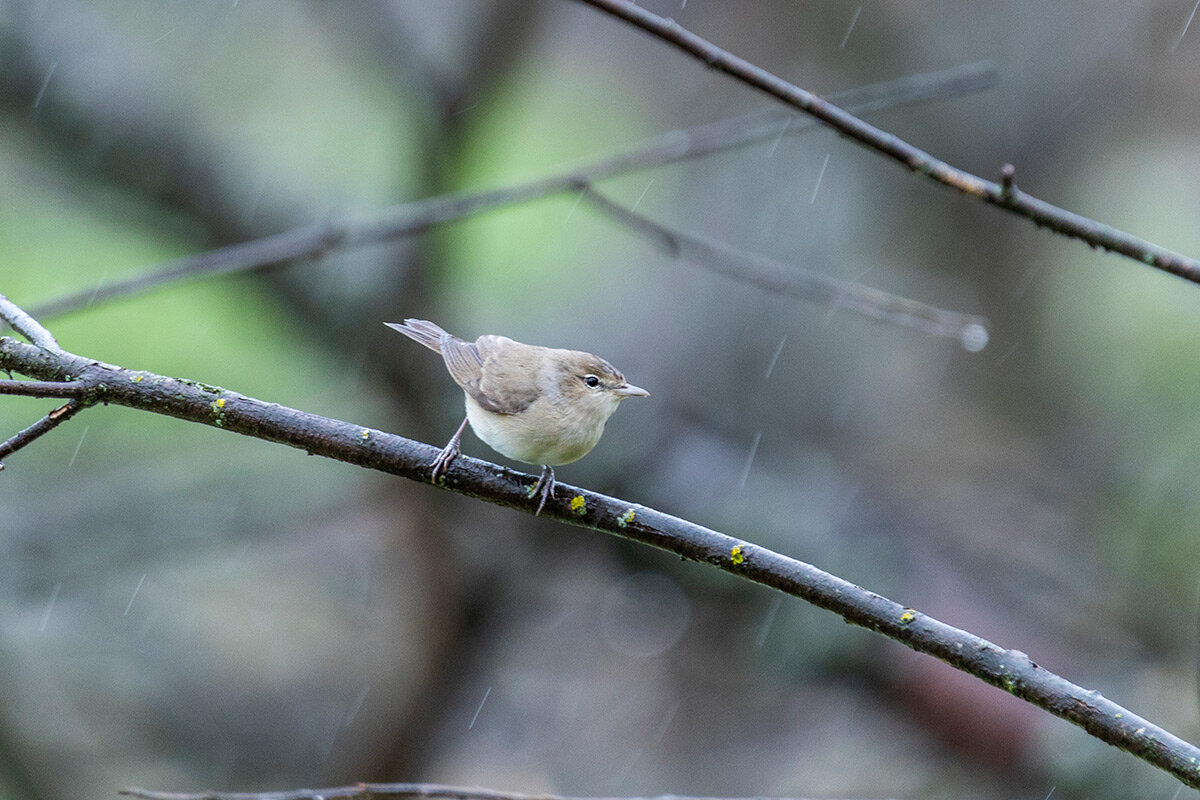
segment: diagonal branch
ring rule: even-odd
[[[81,401],[73,399],[67,403],[57,408],[32,425],[19,432],[0,444],[0,459],[13,453],[30,444],[38,438],[69,419],[86,407]],[[4,469],[4,461],[0,460],[0,470]]]
[[[442,195],[393,207],[374,219],[303,226],[274,235],[172,260],[131,278],[81,290],[37,306],[32,313],[41,320],[112,300],[141,294],[161,286],[201,277],[247,271],[319,256],[336,250],[358,247],[413,235],[444,223],[459,220],[490,209],[534,200],[551,195],[576,191],[581,181],[591,182],[728,150],[787,134],[793,135],[818,126],[786,109],[772,108],[725,120],[661,134],[638,143],[623,152],[559,174],[491,190]],[[858,114],[980,91],[994,85],[995,67],[981,62],[941,71],[913,75],[833,95]]]
[[[172,260],[130,278],[71,293],[34,308],[33,314],[40,319],[50,318],[120,298],[144,294],[158,287],[202,277],[230,274],[291,262],[306,257],[318,257],[346,240],[349,224],[341,229],[335,225],[317,224],[292,229],[279,234],[239,243]]]
[[[644,506],[559,483],[541,515],[650,545],[778,590],[838,614],[848,622],[882,634],[1000,688],[1078,726],[1094,736],[1176,776],[1188,785],[1200,789],[1200,749],[1100,695],[1038,666],[1024,653],[1007,649],[883,597],[804,562]],[[269,403],[222,388],[107,364],[62,351],[49,355],[43,348],[0,336],[0,367],[47,381],[89,381],[103,402],[179,418],[302,449],[306,452],[426,483],[439,448],[391,434]],[[460,455],[436,483],[444,489],[533,514],[538,505],[533,493],[537,478],[490,463]]]
[[[55,337],[33,317],[2,295],[0,295],[0,319],[4,320],[17,332],[34,344],[46,350],[56,351],[60,349]]]
[[[220,792],[186,793],[152,791],[133,787],[122,790],[119,794],[146,800],[395,800],[402,798],[413,800],[602,800],[598,798],[575,798],[544,794],[540,795],[506,792],[487,789],[420,783],[361,783],[353,785],[315,790],[309,789],[258,793]],[[614,798],[609,800],[765,800],[761,798],[725,798],[665,795],[656,797],[640,798],[636,797]],[[798,798],[773,798],[770,800],[801,800]]]
[[[954,167],[893,135],[877,128],[819,96],[796,86],[698,36],[672,20],[658,16],[626,0],[581,0],[639,28],[701,61],[705,64],[808,114],[851,139],[941,184],[1031,220],[1037,225],[1097,247],[1114,252],[1200,284],[1200,261],[1158,246],[1125,232],[1058,207],[1018,190],[1013,183],[1010,169],[1001,183],[989,181]]]
[[[718,241],[668,228],[614,202],[585,185],[582,196],[596,208],[616,221],[647,237],[664,248],[671,255],[688,259],[719,274],[804,300],[825,303],[832,308],[847,308],[865,316],[901,326],[911,327],[931,335],[954,338],[973,353],[982,350],[988,339],[987,321],[984,317],[947,310],[895,295],[855,282],[845,281],[733,247]]]

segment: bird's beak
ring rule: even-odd
[[[616,394],[622,397],[649,397],[649,392],[639,387],[625,383],[614,390]]]

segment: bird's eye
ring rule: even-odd
[[[596,375],[588,374],[583,377],[583,383],[590,388],[597,388],[600,384],[600,380]]]

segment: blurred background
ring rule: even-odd
[[[811,270],[990,319],[990,343],[982,351],[729,279],[663,253],[567,192],[406,237],[238,276],[192,281],[44,320],[68,350],[110,362],[224,386],[256,397],[442,445],[461,419],[461,395],[435,357],[380,323],[423,316],[468,339],[486,333],[600,353],[653,396],[621,407],[592,455],[558,471],[559,479],[646,504],[794,556],[1008,647],[1195,741],[1200,498],[1195,491],[1200,287],[1067,240],[935,186],[828,132],[797,127],[747,147],[602,181],[605,196],[656,221]],[[579,795],[691,794],[838,797],[1174,797],[1175,780],[998,691],[802,603],[641,547],[217,430],[124,409],[97,407],[7,460],[0,490],[0,797],[109,797],[126,784],[173,791],[284,789],[362,781],[434,781]],[[570,0],[322,2],[0,0],[0,291],[29,310],[69,292],[96,290],[169,259],[303,225],[367,218],[403,202],[531,180],[628,149],[644,137],[773,106],[771,101],[611,18]],[[955,165],[994,179],[1007,161],[1025,191],[1195,257],[1200,253],[1200,25],[1186,32],[1194,2],[1058,3],[647,0],[642,5],[819,94],[989,59],[998,71],[990,91],[874,114],[871,121]],[[48,401],[0,398],[4,438],[49,411]],[[500,458],[467,433],[467,454]]]

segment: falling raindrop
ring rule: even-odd
[[[827,153],[824,160],[810,198],[810,204],[815,203],[816,198],[829,162],[831,154]]]
[[[788,338],[788,334],[786,332],[781,338],[768,365],[764,375],[764,381],[770,378],[772,374],[784,346]]]
[[[654,181],[654,178],[651,178],[641,194],[630,210],[635,212],[638,207],[646,195]]]
[[[660,742],[665,736],[681,705],[680,701],[676,701],[664,717],[657,730],[651,739],[655,743]]]
[[[57,61],[52,61],[49,68],[37,93],[33,102],[33,109],[36,111],[39,107],[52,77],[57,67]]]
[[[86,307],[91,307],[93,304],[106,278],[107,273],[102,273],[101,277],[98,281],[92,293],[87,302]]]
[[[580,190],[575,200],[567,214],[563,220],[564,224],[569,221],[579,204],[587,190],[586,188]]]
[[[74,463],[90,427],[91,426],[86,426],[83,431],[75,449],[69,461],[68,467],[72,467]]]
[[[739,483],[738,488],[744,489],[750,473],[762,435],[761,430],[755,434]]]
[[[760,629],[754,645],[756,649],[762,648],[766,641],[770,630],[782,605],[783,599],[783,594],[777,594],[774,598],[760,627]]]
[[[62,586],[61,581],[54,585],[50,598],[39,627],[39,632],[44,632],[47,626],[52,613],[54,609]]]
[[[349,727],[360,710],[365,701],[369,689],[369,685],[364,685],[355,699],[343,717],[342,724],[343,728]]]
[[[146,573],[142,573],[141,577],[136,586],[129,600],[126,608],[122,616],[127,616],[146,579]]]
[[[468,726],[468,730],[472,729],[482,710],[492,690],[492,686],[489,686],[478,706]]]
[[[1200,0],[1197,1],[1187,19],[1187,20],[1175,42],[1170,46],[1169,52],[1173,52],[1182,41],[1186,34],[1196,14],[1198,8],[1200,8]]]
[[[854,13],[848,27],[840,44],[839,49],[844,49],[858,20],[862,10],[863,6],[860,4]]]
[[[773,143],[766,157],[770,159],[774,154],[780,142],[792,123],[793,117],[789,116],[785,121]]]

